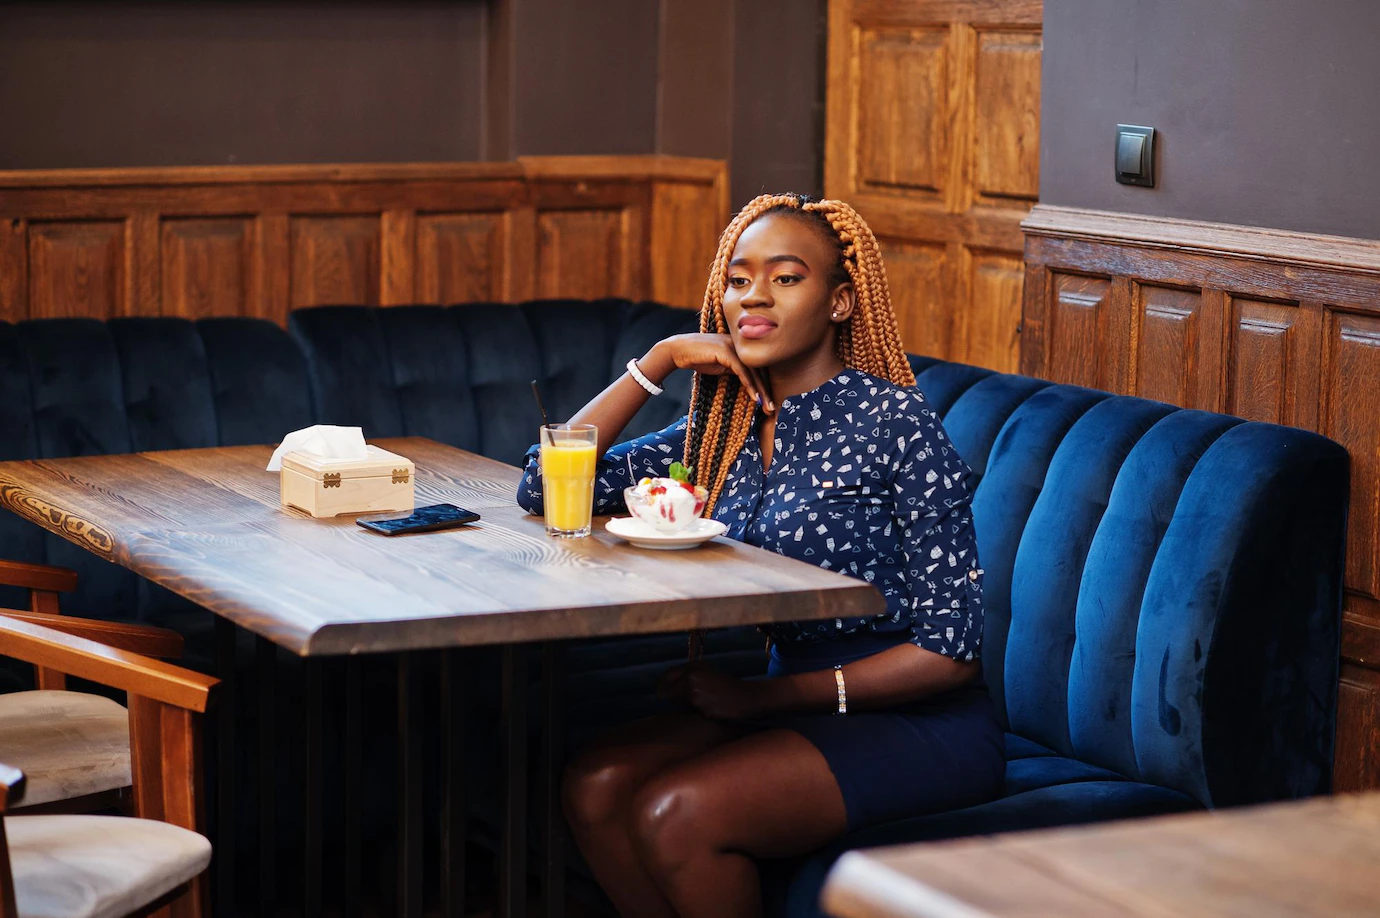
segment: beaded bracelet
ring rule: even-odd
[[[838,704],[837,711],[837,715],[846,715],[847,709],[846,687],[842,669],[842,664],[836,664],[834,668],[835,680],[836,678]]]

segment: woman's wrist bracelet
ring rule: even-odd
[[[660,387],[650,381],[642,372],[638,366],[636,358],[631,358],[626,365],[627,370],[631,377],[645,390],[652,395],[655,396],[662,394],[664,390]]]
[[[847,705],[846,686],[842,669],[842,664],[835,664],[834,671],[837,689],[837,699],[838,703],[837,712],[838,715],[847,715]]]

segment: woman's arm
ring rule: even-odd
[[[659,386],[674,369],[689,369],[709,375],[718,375],[727,372],[735,373],[756,399],[766,397],[757,374],[743,365],[737,356],[729,335],[691,333],[667,338],[654,345],[638,362],[639,369],[652,383]],[[648,399],[650,394],[626,371],[613,383],[595,397],[570,419],[570,423],[593,424],[598,428],[598,452],[602,455],[615,443],[623,430]]]
[[[729,720],[752,719],[780,713],[836,713],[838,694],[834,669],[758,680],[744,680],[698,663],[672,669],[663,680],[659,692],[665,697],[687,703],[709,718]],[[980,673],[979,661],[959,661],[907,643],[843,666],[848,712],[879,709],[920,700],[965,685]]]

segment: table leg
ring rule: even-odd
[[[526,918],[526,870],[527,740],[526,701],[528,688],[526,674],[526,647],[507,645],[502,649],[502,735],[504,790],[499,859],[499,890],[498,915],[502,918]]]
[[[322,782],[324,778],[323,735],[324,702],[323,664],[319,659],[307,659],[302,662],[305,685],[303,713],[305,744],[303,913],[306,918],[319,918],[322,914],[323,884],[323,829]]]
[[[356,657],[348,657],[345,662],[345,685],[344,702],[345,716],[343,757],[344,765],[343,787],[344,805],[344,864],[342,914],[345,918],[358,918],[362,913],[362,772],[363,768],[362,699],[361,661]]]
[[[463,918],[465,893],[466,819],[464,744],[464,669],[459,650],[442,651],[441,666],[441,713],[443,736],[442,764],[443,772],[443,793],[441,822],[442,872],[441,881],[443,918]]]
[[[259,636],[256,640],[256,664],[258,688],[259,840],[260,894],[259,915],[268,918],[277,915],[276,862],[277,837],[275,828],[277,760],[274,693],[277,685],[277,647],[271,641]]]
[[[231,621],[217,616],[215,620],[216,670],[221,681],[217,713],[216,752],[217,756],[216,779],[216,809],[215,858],[216,914],[224,918],[233,918],[235,911],[235,831],[236,825],[235,790],[238,771],[235,746],[235,703],[236,627]]]
[[[565,727],[565,667],[564,644],[549,641],[541,646],[543,674],[540,719],[542,742],[542,756],[540,762],[540,776],[543,803],[542,822],[543,841],[542,886],[545,903],[545,918],[563,918],[565,910],[565,859],[564,854],[565,828],[560,796],[561,769],[563,762]]]
[[[417,669],[422,663],[416,654],[402,653],[398,655],[397,701],[398,705],[398,799],[400,835],[398,841],[398,915],[402,918],[418,918],[422,915],[423,875],[423,816],[422,812],[423,780],[422,758],[423,730],[419,700],[415,697],[418,679]]]

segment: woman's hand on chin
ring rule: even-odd
[[[706,375],[722,375],[728,373],[735,375],[748,392],[766,411],[771,412],[775,407],[757,371],[744,365],[738,356],[731,337],[727,334],[687,333],[666,338],[656,344],[643,361],[654,366],[670,363],[664,373],[669,374],[671,368],[687,369]]]
[[[665,673],[657,685],[657,696],[670,701],[686,704],[709,719],[733,721],[753,719],[765,713],[761,703],[764,699],[763,683],[745,680],[718,670],[704,663],[696,662],[675,667]]]

